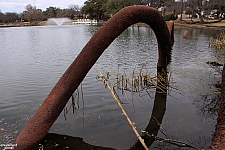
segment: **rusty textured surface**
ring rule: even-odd
[[[53,123],[54,123],[63,109],[72,94],[76,89],[85,77],[88,72],[94,64],[104,51],[111,43],[114,39],[122,33],[126,28],[135,23],[142,22],[148,24],[153,30],[157,38],[158,44],[158,51],[159,57],[157,67],[166,67],[168,62],[167,57],[170,53],[172,45],[170,34],[166,24],[163,18],[159,12],[155,9],[147,6],[141,5],[133,6],[126,7],[117,13],[102,26],[99,29],[93,36],[80,53],[74,61],[66,71],[52,90],[42,104],[36,113],[31,119],[18,136],[15,141],[13,142],[17,144],[16,149],[22,150],[26,150],[35,147],[48,132]]]
[[[167,26],[171,37],[172,44],[173,44],[175,40],[174,39],[174,22],[171,20],[167,22]]]
[[[170,36],[172,44],[173,45],[175,40],[174,39],[174,22],[171,20],[167,22],[167,27],[169,31]],[[170,54],[168,55],[167,56],[167,63],[170,63],[171,61],[171,56],[171,52],[169,52]]]
[[[225,150],[225,66],[224,64],[222,76],[222,80],[221,85],[222,83],[221,101],[218,115],[216,127],[212,140],[212,142],[209,148],[211,150]]]

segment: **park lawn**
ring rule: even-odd
[[[202,28],[207,27],[212,27],[225,28],[225,20],[222,21],[217,23],[211,23],[209,22],[213,22],[217,20],[207,20],[205,19],[206,24],[202,24],[198,23],[196,23],[200,21],[197,19],[192,19],[192,22],[191,19],[182,19],[186,21],[181,21],[178,19],[179,20],[174,20],[175,23],[182,24],[186,26],[199,28],[204,27]],[[193,24],[186,24],[188,23],[195,23]]]
[[[223,21],[216,23],[208,24],[208,26],[221,27],[225,27],[225,22]]]

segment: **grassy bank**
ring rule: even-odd
[[[205,20],[206,24],[201,24],[197,22],[199,21],[195,19],[195,21],[194,19],[192,24],[192,22],[189,18],[188,20],[184,20],[182,21],[178,20],[174,20],[175,25],[177,25],[193,28],[205,29],[209,30],[207,29],[214,30],[225,30],[225,21],[223,21],[216,23],[210,23],[216,20]]]
[[[214,21],[216,20],[205,20],[206,24],[204,24],[196,23],[200,20],[194,19],[192,21],[189,19],[188,19],[181,21],[178,19],[179,20],[174,20],[175,25],[183,26],[193,28],[203,29],[218,30],[225,30],[225,20],[217,23],[209,23]],[[41,21],[39,22],[31,22],[33,23],[27,22],[20,22],[4,24],[0,24],[0,27],[11,27],[28,26],[40,26],[45,25],[46,21]],[[134,26],[149,26],[143,23],[138,23],[133,25]],[[76,22],[76,20],[71,20],[71,22]],[[193,21],[194,23],[191,22]]]

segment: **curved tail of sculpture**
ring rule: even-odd
[[[55,121],[58,117],[68,101],[70,97],[82,81],[88,72],[107,47],[111,44],[116,37],[120,35],[123,31],[131,25],[136,23],[141,22],[148,24],[153,30],[157,38],[158,44],[158,60],[157,67],[166,67],[169,61],[169,57],[172,44],[171,39],[171,35],[163,18],[159,12],[155,9],[150,7],[141,5],[136,6],[130,6],[123,9],[116,14],[103,25],[99,29],[93,36],[80,53],[74,61],[66,71],[52,90],[42,104],[36,113],[28,123],[16,139],[15,142],[17,145],[17,149],[22,150],[26,150],[31,148],[37,145],[43,138],[48,132],[50,128]]]
[[[174,39],[174,22],[171,20],[167,22],[167,26],[171,37],[171,40],[172,44],[173,44],[175,40]]]

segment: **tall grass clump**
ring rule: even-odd
[[[217,38],[212,38],[211,36],[210,41],[210,47],[213,47],[217,49],[225,49],[225,33],[223,32],[221,33],[220,34]]]

